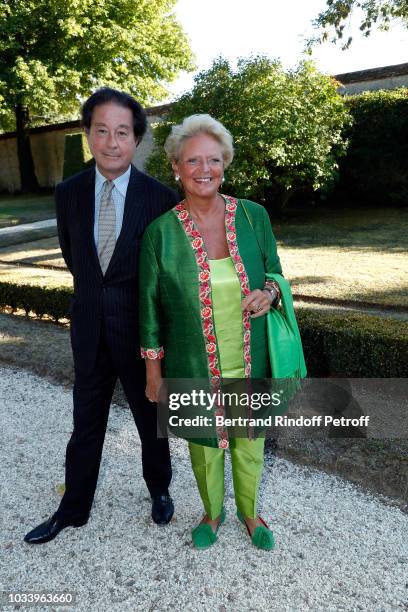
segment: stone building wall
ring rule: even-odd
[[[408,75],[404,76],[401,76],[385,79],[351,83],[340,86],[339,93],[347,95],[355,95],[366,91],[387,90],[391,90],[403,87],[408,88]]]
[[[64,124],[32,129],[30,135],[30,139],[36,175],[41,187],[53,187],[62,180],[65,135],[78,133],[82,130],[78,120]],[[15,133],[0,134],[0,192],[6,191],[12,193],[19,191],[21,186],[17,152],[17,145]],[[137,150],[133,161],[139,169],[144,170],[146,161],[152,151],[154,144],[151,126],[163,119],[168,109],[168,104],[163,106],[147,109],[149,128]]]

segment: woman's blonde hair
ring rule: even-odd
[[[228,167],[232,161],[234,154],[233,139],[231,134],[223,125],[223,124],[207,114],[195,114],[185,118],[181,124],[173,126],[171,132],[167,138],[164,147],[168,159],[172,162],[177,162],[183,145],[186,140],[201,133],[211,136],[221,145],[223,157],[224,166]]]

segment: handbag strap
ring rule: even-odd
[[[244,200],[239,200],[243,209],[247,219],[252,229],[254,234],[260,251],[263,258],[264,259],[265,259],[263,249],[262,249],[258,239],[258,237],[253,226],[252,222],[245,205],[243,201]]]

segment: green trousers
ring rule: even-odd
[[[230,438],[230,447],[233,481],[236,505],[244,517],[257,518],[257,500],[264,459],[264,437],[253,440],[246,438]],[[189,442],[189,448],[193,471],[196,479],[200,495],[206,512],[211,520],[216,519],[221,513],[224,497],[224,461],[225,453],[223,449],[208,447]]]

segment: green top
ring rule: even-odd
[[[210,267],[214,321],[219,353],[222,378],[241,378],[245,376],[244,369],[242,326],[241,293],[240,284],[231,257],[209,261]]]

